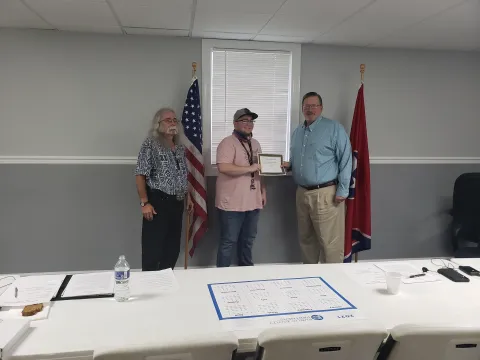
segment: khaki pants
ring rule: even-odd
[[[341,263],[344,259],[345,210],[345,202],[339,204],[335,203],[336,186],[332,186],[314,190],[307,190],[299,186],[296,193],[296,205],[300,246],[303,253],[303,260],[305,264],[328,263]]]

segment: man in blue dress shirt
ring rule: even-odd
[[[296,205],[300,246],[302,250],[304,263],[340,263],[344,260],[345,210],[345,200],[348,195],[352,168],[352,154],[350,141],[344,128],[340,123],[322,116],[323,105],[321,96],[314,92],[309,92],[303,97],[302,108],[305,119],[304,123],[297,127],[291,137],[291,151],[290,162],[284,163],[284,167],[292,171],[294,180],[298,186],[296,196]]]

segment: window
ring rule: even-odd
[[[204,147],[209,148],[209,152],[205,151],[205,161],[211,167],[216,164],[216,149],[221,140],[231,134],[233,129],[233,116],[236,110],[246,107],[259,115],[254,128],[254,137],[261,143],[263,153],[282,154],[287,160],[289,156],[289,146],[291,131],[298,123],[299,89],[294,87],[294,83],[299,83],[299,72],[294,71],[299,55],[299,48],[295,45],[284,44],[252,43],[233,42],[235,46],[230,46],[232,42],[204,40],[208,46],[204,46],[203,71],[203,80],[205,93],[203,99],[203,112],[205,120],[204,129]],[[205,64],[206,57],[209,64]]]

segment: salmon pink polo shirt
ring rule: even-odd
[[[226,211],[244,212],[263,208],[262,204],[260,175],[256,172],[254,178],[255,190],[251,190],[251,174],[249,173],[239,176],[230,176],[219,172],[216,183],[216,193],[215,206],[219,209]],[[241,166],[250,166],[246,149],[250,151],[248,144],[244,141],[245,149],[240,141],[234,134],[223,139],[218,146],[216,160],[217,164],[222,164],[226,163]],[[258,163],[258,154],[262,152],[259,142],[252,138],[251,143],[254,163]]]

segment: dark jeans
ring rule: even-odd
[[[155,271],[170,268],[174,268],[178,258],[180,250],[184,204],[183,200],[177,200],[175,195],[168,195],[161,191],[148,189],[148,198],[150,203],[158,214],[154,215],[152,222],[143,218],[142,235],[142,271]]]
[[[252,253],[253,243],[256,237],[257,231],[257,225],[259,217],[259,210],[248,211],[244,212],[226,211],[218,209],[220,223],[220,241],[217,256],[217,267],[227,267],[231,265],[232,252],[234,244],[237,244],[238,266],[253,266]]]

